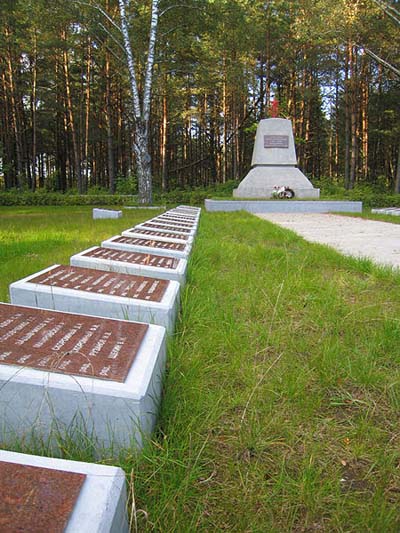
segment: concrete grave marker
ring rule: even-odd
[[[92,247],[75,255],[70,258],[70,262],[71,266],[78,266],[88,268],[92,268],[105,271],[139,275],[159,279],[164,279],[177,281],[181,283],[185,282],[187,264],[187,260],[137,252],[131,252],[100,247]]]
[[[133,445],[141,447],[144,438],[150,435],[155,423],[158,404],[161,392],[161,383],[165,362],[165,328],[153,325],[52,311],[0,303],[0,438],[3,443],[14,443],[16,439],[28,441],[33,437],[48,440],[54,448],[59,439],[70,438],[75,434],[85,433],[99,455]]]
[[[175,281],[170,281],[84,268],[73,266],[54,265],[40,272],[18,281],[10,285],[10,299],[13,304],[17,304],[69,312],[105,317],[153,323],[167,328],[169,332],[173,331],[179,303],[179,283]]]
[[[182,258],[187,259],[190,254],[191,249],[191,245],[184,243],[178,243],[171,241],[159,240],[155,238],[147,238],[119,236],[115,236],[101,243],[102,247],[128,251],[131,252],[139,252],[162,255],[169,257]]]
[[[122,211],[118,210],[114,210],[104,209],[94,208],[93,211],[93,219],[115,219],[122,218]]]
[[[70,533],[94,531],[128,533],[129,529],[126,507],[127,501],[125,475],[121,468],[31,455],[0,450],[0,506],[1,530],[10,533],[24,532],[37,533],[49,532],[56,533]]]

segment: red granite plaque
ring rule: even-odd
[[[62,533],[65,529],[78,497],[83,484],[86,478],[86,474],[56,470],[45,468],[11,463],[0,461],[0,531],[10,533],[42,533],[46,532],[57,533]]]
[[[158,280],[146,277],[119,273],[115,273],[103,272],[98,270],[73,266],[65,266],[61,265],[30,280],[29,283],[39,284],[44,285],[77,290],[99,294],[104,294],[150,301],[160,302],[162,299],[168,287],[168,281],[164,280]]]
[[[151,237],[161,237],[177,239],[182,240],[186,240],[190,239],[188,235],[179,235],[172,233],[164,232],[160,232],[152,230],[148,230],[139,228],[135,229],[136,228],[131,228],[130,232]]]
[[[265,149],[274,148],[279,148],[288,149],[289,145],[289,137],[286,135],[264,135],[264,147]]]
[[[184,228],[178,228],[172,225],[163,225],[147,222],[143,224],[143,226],[159,230],[162,229],[173,231],[178,231],[184,233],[190,233],[190,229]]]
[[[174,242],[168,242],[156,240],[149,239],[133,238],[121,236],[116,238],[111,241],[114,243],[118,243],[131,245],[144,246],[155,248],[181,251],[185,249],[185,244],[176,243]]]
[[[160,217],[156,217],[158,218],[153,219],[153,222],[161,222],[168,225],[172,227],[175,227],[179,229],[182,228],[193,228],[193,224],[189,223],[185,223],[178,221],[172,221],[166,220]]]
[[[157,219],[166,219],[178,222],[183,222],[183,223],[192,225],[196,223],[196,219],[192,217],[188,217],[183,215],[174,215],[164,214],[158,216]]]
[[[45,371],[124,382],[127,376],[149,326],[147,324],[114,320],[4,304],[0,304],[0,364],[5,364],[29,367]]]
[[[154,267],[169,269],[176,269],[179,263],[178,259],[143,253],[122,251],[100,247],[98,247],[82,255],[85,257],[92,257],[98,259],[111,261],[124,262],[140,265],[146,265]]]

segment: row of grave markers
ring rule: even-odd
[[[130,447],[140,448],[153,431],[159,406],[166,355],[166,334],[173,332],[179,305],[180,286],[185,283],[187,264],[200,218],[200,208],[179,206],[158,216],[71,257],[69,265],[54,265],[10,285],[10,304],[0,303],[0,437],[3,444],[46,442],[50,449],[57,449],[65,439],[81,438],[84,446],[90,445],[99,457]],[[0,450],[0,513],[3,528],[8,531],[103,531],[128,532],[125,477],[121,468],[23,454]]]

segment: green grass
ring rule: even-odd
[[[400,392],[399,352],[400,338],[400,275],[373,265],[370,261],[347,258],[324,246],[309,244],[293,233],[244,213],[203,213],[190,265],[188,282],[182,296],[182,310],[176,333],[169,346],[167,375],[158,431],[139,458],[132,451],[120,458],[119,464],[128,471],[134,503],[133,530],[169,532],[216,531],[265,532],[346,532],[391,532],[400,531],[400,437],[399,424]],[[65,262],[70,255],[156,213],[125,211],[123,220],[91,222],[88,208],[0,210],[2,299],[6,297],[8,283],[55,262]],[[65,442],[64,455],[70,458],[87,459],[82,449]]]
[[[341,215],[350,216],[356,218],[360,218],[379,221],[388,222],[395,224],[400,224],[400,216],[394,215],[388,215],[382,214],[372,213],[370,209],[366,209],[361,213],[336,213]]]

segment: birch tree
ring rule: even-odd
[[[151,94],[152,84],[158,21],[159,17],[159,0],[152,0],[151,18],[147,59],[145,70],[144,87],[142,96],[139,92],[137,72],[135,65],[135,59],[129,34],[128,11],[131,0],[118,0],[120,14],[121,30],[129,75],[132,109],[135,137],[133,141],[133,148],[136,159],[139,195],[139,202],[145,204],[152,204],[152,188],[151,157],[149,151],[149,123],[151,107]]]

